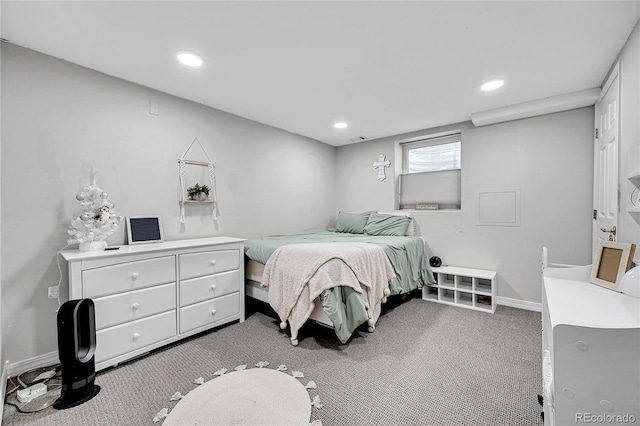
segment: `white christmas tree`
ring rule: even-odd
[[[90,184],[86,186],[82,192],[76,195],[76,199],[79,203],[81,210],[80,214],[76,218],[71,220],[68,232],[70,236],[68,240],[68,244],[80,243],[79,250],[83,251],[96,250],[104,250],[107,245],[105,239],[114,232],[119,226],[118,222],[123,220],[122,216],[118,216],[115,212],[114,206],[111,202],[107,193],[96,185],[96,173],[92,168],[91,173],[91,180]]]

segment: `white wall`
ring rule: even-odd
[[[498,297],[540,304],[540,262],[542,245],[548,246],[553,261],[560,263],[590,264],[593,148],[592,134],[594,109],[589,107],[576,110],[477,128],[470,123],[461,123],[338,148],[336,177],[337,209],[346,211],[385,210],[394,208],[396,185],[394,178],[400,171],[398,140],[455,129],[462,129],[462,211],[414,212],[419,231],[426,241],[432,253],[441,257],[446,264],[496,270],[499,275]],[[521,188],[521,227],[476,226],[476,206],[478,189]],[[372,165],[379,153],[386,155],[395,165],[387,170],[388,180],[379,183]]]
[[[47,287],[57,285],[60,280],[55,255],[66,243],[69,220],[79,211],[75,195],[87,185],[91,164],[98,170],[97,184],[108,193],[119,215],[160,214],[163,219],[165,238],[171,240],[221,235],[248,237],[326,227],[335,213],[334,190],[336,149],[331,146],[127,82],[7,43],[2,46],[2,156],[1,160],[2,226],[2,328],[5,359],[13,363],[57,350],[56,329],[56,300],[47,298]],[[196,136],[216,165],[219,222],[212,223],[209,208],[200,206],[187,207],[186,225],[179,224],[179,185],[177,160]],[[124,226],[107,240],[110,245],[124,244],[126,239]],[[66,263],[61,259],[63,274],[61,294],[67,295]],[[149,101],[159,104],[159,116],[149,114]]]

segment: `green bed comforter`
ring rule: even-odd
[[[327,231],[319,231],[266,237],[248,240],[245,244],[245,253],[248,258],[264,264],[278,247],[288,244],[334,242],[360,242],[377,244],[384,250],[395,270],[396,277],[390,284],[391,294],[403,294],[427,284],[434,283],[433,275],[424,252],[424,242],[420,237],[410,236],[374,236],[363,234],[352,234]]]
[[[435,282],[432,272],[425,255],[424,242],[420,237],[408,236],[374,236],[363,234],[352,234],[329,231],[317,231],[252,239],[245,242],[245,253],[248,258],[264,264],[278,247],[289,244],[333,242],[360,242],[376,244],[381,247],[389,259],[396,274],[389,286],[392,295],[407,293],[415,289]],[[338,337],[344,343],[348,340],[357,327],[367,321],[368,317],[363,304],[357,293],[346,291],[341,286],[325,291],[321,296],[321,300],[324,310],[332,321]]]

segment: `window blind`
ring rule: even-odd
[[[415,209],[417,204],[430,204],[434,203],[438,204],[440,209],[460,209],[461,203],[461,169],[432,172],[414,173],[404,174],[400,175],[400,209]]]

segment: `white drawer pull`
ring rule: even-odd
[[[139,333],[134,333],[133,336],[133,340],[135,341],[139,339],[140,335]]]
[[[141,305],[137,302],[134,302],[132,306],[133,310],[137,310],[140,306]]]
[[[212,284],[211,287],[212,290],[215,290],[216,289],[216,285],[214,284]]]
[[[213,267],[216,263],[216,260],[211,260],[210,263]]]
[[[135,280],[139,277],[139,273],[138,272],[134,272],[131,276],[132,279]]]
[[[215,309],[212,309],[211,312],[212,315],[215,315],[216,311]]]

